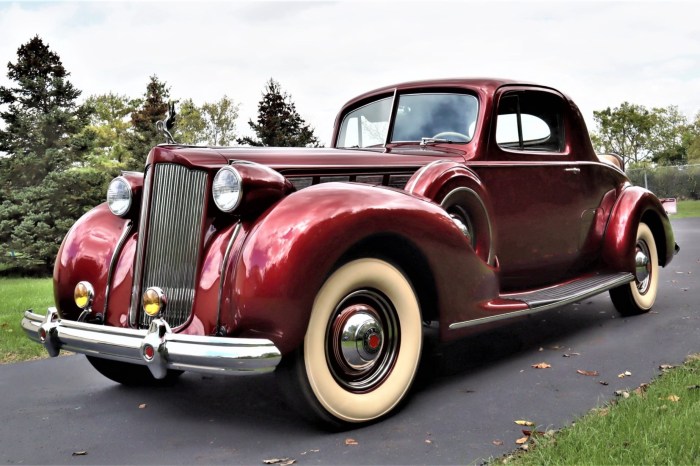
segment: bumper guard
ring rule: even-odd
[[[57,356],[62,349],[93,356],[147,366],[156,379],[164,378],[168,369],[219,374],[256,374],[273,371],[281,359],[281,353],[271,341],[266,339],[235,338],[174,334],[164,319],[158,317],[152,321],[148,330],[120,328],[60,319],[56,309],[51,307],[45,316],[26,310],[21,324],[30,339],[42,343],[52,357]]]

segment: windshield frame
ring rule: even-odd
[[[394,89],[391,95],[387,93],[377,95],[372,98],[348,109],[343,115],[339,123],[335,144],[336,148],[356,150],[371,150],[375,151],[379,148],[386,149],[393,146],[415,145],[426,146],[426,138],[429,144],[445,144],[468,145],[475,139],[479,125],[481,107],[481,103],[478,93],[470,89],[460,88],[429,88],[407,89],[402,90]],[[395,130],[396,120],[401,98],[405,96],[415,96],[418,95],[467,95],[473,98],[475,106],[474,111],[473,131],[466,135],[469,139],[465,141],[458,141],[443,139],[434,139],[428,136],[415,140],[400,140],[392,141]],[[388,98],[392,98],[388,126],[382,145],[376,144],[365,146],[350,146],[340,145],[341,137],[345,135],[343,129],[349,115],[363,108]]]

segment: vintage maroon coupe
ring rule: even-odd
[[[479,325],[547,310],[607,291],[623,316],[647,312],[654,304],[659,282],[659,266],[666,266],[678,250],[667,215],[655,195],[630,183],[617,156],[595,154],[582,116],[572,100],[550,87],[493,79],[456,79],[408,83],[379,89],[349,101],[338,114],[330,149],[228,148],[161,145],[150,151],[144,173],[125,172],[110,183],[106,202],[86,214],[70,229],[59,251],[54,270],[55,306],[45,316],[26,311],[22,324],[29,337],[42,342],[53,357],[62,349],[83,353],[99,372],[122,384],[170,384],[184,371],[242,374],[275,371],[300,412],[330,424],[364,423],[389,414],[405,397],[417,372],[425,322],[438,322],[443,341],[462,337]]]

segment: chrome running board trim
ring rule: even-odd
[[[629,283],[634,280],[634,275],[626,272],[613,274],[599,275],[574,281],[568,284],[525,293],[520,293],[501,295],[500,298],[527,303],[530,308],[451,324],[448,329],[455,330],[463,328],[541,312],[566,305],[601,293],[613,288]]]

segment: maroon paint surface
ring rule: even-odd
[[[631,186],[623,172],[596,158],[580,111],[572,101],[552,88],[493,79],[454,80],[413,82],[372,91],[348,102],[337,116],[333,139],[344,114],[377,98],[404,92],[453,90],[470,93],[480,100],[474,138],[470,143],[433,144],[429,146],[390,144],[378,149],[205,148],[170,145],[155,147],[146,164],[171,163],[207,172],[209,193],[215,172],[230,163],[243,175],[244,199],[235,213],[220,213],[208,193],[192,319],[179,331],[208,336],[222,329],[227,334],[270,338],[284,353],[293,350],[302,342],[315,294],[333,269],[353,255],[361,253],[366,245],[402,244],[425,270],[406,272],[417,279],[424,312],[440,319],[442,338],[451,339],[465,332],[448,330],[449,324],[523,309],[522,303],[501,298],[505,293],[565,283],[572,279],[600,271],[633,271],[632,253],[638,221],[648,222],[660,247],[661,265],[671,260],[675,243],[667,216],[653,193]],[[70,231],[60,249],[54,272],[56,304],[64,318],[75,319],[79,313],[72,300],[73,287],[79,280],[89,280],[96,289],[94,308],[100,312],[106,307],[106,325],[127,327],[137,239],[145,227],[138,225],[143,176],[127,174],[138,200],[126,218],[114,217],[103,204],[87,214]],[[558,96],[563,101],[565,145],[560,153],[506,150],[495,143],[496,107],[504,92],[517,89],[534,89]],[[455,188],[468,188],[482,201],[487,215],[476,216],[477,244],[474,250],[438,202]],[[290,180],[306,177],[343,176],[353,179],[370,175],[411,177],[404,190],[354,183],[323,183],[296,191]],[[111,282],[107,284],[111,260],[127,222],[132,222],[132,228],[117,256]],[[405,261],[401,266],[407,270],[416,265]],[[105,290],[110,286],[109,302],[105,303]],[[487,264],[490,250],[496,258]],[[478,235],[490,227],[491,235]]]

